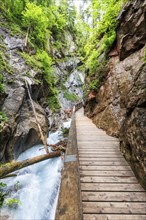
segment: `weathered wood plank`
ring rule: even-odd
[[[131,192],[137,191],[135,192],[139,191],[144,192],[144,190],[137,182],[137,184],[121,183],[123,184],[117,183],[119,184],[115,183],[81,183],[81,190],[84,191],[105,191],[103,192],[109,191],[113,191],[111,192],[118,191],[126,191],[128,192],[133,191]]]
[[[145,215],[146,213],[146,203],[131,202],[83,202],[83,212],[84,214],[87,213],[95,214],[100,213],[98,214],[104,213],[110,214],[108,213],[116,214],[140,214]],[[124,218],[122,219],[124,220]]]
[[[92,149],[94,150],[90,149],[79,149],[78,151],[81,155],[81,153],[84,154],[92,154],[93,156],[94,153],[103,154],[109,155],[114,154],[118,155],[116,154],[118,154],[122,155],[120,151],[119,150],[115,150],[101,149],[94,149],[96,150]]]
[[[85,154],[79,153],[79,157],[82,158],[97,158],[98,161],[98,158],[122,158],[123,160],[123,156],[119,154],[115,155],[117,154],[106,155],[108,154],[98,154],[96,151],[94,154],[90,154],[89,152],[89,154]]]
[[[95,166],[84,165],[80,166],[80,168],[81,172],[83,170],[92,170],[90,171],[94,170],[107,171],[107,170],[112,171],[121,171],[130,170],[132,169],[128,166]]]
[[[96,214],[84,214],[83,216],[83,220],[146,220],[146,215],[122,215],[124,214],[120,215],[108,214],[103,215],[99,214],[100,215]]]
[[[84,150],[92,152],[97,151],[111,151],[109,152],[113,151],[116,152],[114,151],[119,152],[120,152],[120,149],[116,147],[106,146],[108,147],[96,146],[88,146],[86,147],[84,145],[78,146],[78,150],[81,151],[86,151]]]
[[[78,143],[78,145],[90,146],[94,145],[95,146],[100,146],[104,147],[108,146],[113,147],[119,147],[119,141],[117,141],[109,142],[111,141],[107,142],[95,141],[91,141],[93,142],[86,140],[87,141],[82,140],[84,141]]]
[[[94,182],[98,183],[96,182],[101,183],[101,182],[105,183],[109,182],[110,183],[137,183],[137,179],[134,177],[104,177],[106,176],[100,177],[102,176],[96,177],[98,176],[94,177],[92,177],[84,176],[86,177],[82,177],[80,178],[81,182],[89,182],[93,183],[91,182],[96,183]]]
[[[125,162],[124,158],[119,158],[115,157],[111,158],[106,157],[102,158],[98,158],[94,157],[93,159],[93,157],[87,158],[83,157],[79,157],[79,160],[82,161],[82,160],[89,161],[113,161],[111,162],[115,161],[119,161],[123,162],[121,161]]]
[[[80,165],[89,165],[93,166],[91,165],[96,166],[94,165],[101,166],[105,166],[103,165],[108,166],[118,166],[125,165],[129,166],[127,162],[125,161],[99,161],[95,160],[97,161],[92,161],[80,160]]]
[[[82,201],[91,201],[106,202],[110,201],[115,202],[146,202],[146,191],[145,193],[143,192],[82,192]],[[146,203],[145,204],[146,206]]]
[[[133,172],[131,171],[96,171],[88,170],[90,171],[86,170],[80,170],[80,174],[81,178],[83,176],[111,176],[109,177],[118,176],[122,176],[127,177],[132,176],[130,177],[134,176]]]
[[[146,193],[143,188],[139,185],[137,180],[134,175],[129,165],[123,157],[119,147],[119,139],[109,136],[102,130],[97,128],[92,122],[92,121],[83,115],[83,111],[79,111],[76,115],[77,136],[78,152],[79,161],[80,179],[83,209],[83,220],[146,220]]]

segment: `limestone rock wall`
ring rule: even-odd
[[[23,50],[24,42],[22,36],[11,36],[10,31],[4,27],[0,27],[0,40],[1,48],[3,52],[3,57],[5,53],[5,61],[6,65],[10,67],[14,72],[10,73],[5,69],[1,72],[4,77],[4,82],[5,90],[0,96],[0,111],[4,112],[8,116],[8,121],[0,130],[0,161],[7,161],[12,160],[18,157],[21,152],[34,145],[41,142],[40,134],[37,125],[32,109],[31,105],[26,88],[25,81],[26,79],[30,86],[30,90],[32,90],[34,103],[40,125],[41,125],[44,136],[46,137],[48,125],[47,116],[44,110],[41,106],[40,97],[43,92],[46,91],[45,86],[38,85],[35,79],[35,76],[39,78],[39,72],[34,70],[29,66],[26,63],[19,53],[19,52]],[[27,74],[29,71],[29,75]]]
[[[108,134],[119,137],[121,150],[126,158],[129,162],[142,185],[146,188],[146,65],[144,58],[146,49],[145,45],[146,41],[146,0],[143,1],[139,0],[129,2],[119,16],[119,23],[117,31],[117,38],[116,47],[117,53],[110,53],[111,55],[108,65],[109,69],[105,82],[96,94],[96,97],[88,102],[85,108],[86,114],[93,119],[93,122],[100,128],[106,130]]]

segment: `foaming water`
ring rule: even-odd
[[[55,220],[55,215],[57,202],[60,183],[61,177],[61,171],[63,163],[60,157],[50,159],[35,164],[16,172],[17,176],[15,177],[8,178],[2,181],[7,184],[8,190],[12,194],[8,197],[20,199],[21,205],[19,205],[14,209],[8,207],[4,205],[1,211],[1,215],[9,215],[11,220]],[[18,161],[24,160],[30,158],[40,155],[45,154],[45,149],[44,151],[43,145],[37,145],[28,150],[24,152],[19,156]],[[57,131],[54,133],[50,133],[47,142],[50,144],[54,144],[61,139],[61,131]]]

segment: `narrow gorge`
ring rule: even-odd
[[[19,170],[0,180],[0,219],[5,220],[54,220],[55,216],[61,179],[61,172],[63,168],[65,145],[70,146],[70,139],[66,145],[74,106],[80,105],[84,106],[84,114],[90,118],[97,127],[104,130],[108,135],[119,138],[122,155],[126,158],[142,187],[146,190],[146,61],[146,0],[102,0],[61,0],[14,0],[0,0],[0,128],[0,169],[16,161],[21,161],[45,154],[42,135],[46,143],[47,148],[52,152],[51,146],[60,143],[58,148],[61,156],[43,161]],[[42,136],[39,127],[41,127]]]

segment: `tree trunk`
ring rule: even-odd
[[[34,106],[33,101],[31,97],[31,96],[28,85],[27,81],[25,79],[25,82],[28,93],[32,107],[33,112],[36,120],[36,125],[37,123],[38,128],[41,138],[42,141],[45,147],[46,152],[48,155],[49,151],[48,148],[47,141],[46,141],[44,136],[40,125],[38,119],[36,111]]]
[[[56,157],[61,155],[61,151],[54,151],[56,152],[51,152],[51,153],[38,156],[18,162],[19,161],[15,161],[8,163],[5,164],[0,167],[0,178],[1,178],[5,176],[10,173],[23,168],[29,166],[47,159]]]

